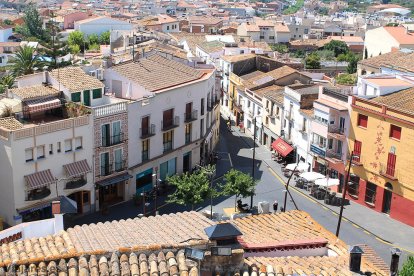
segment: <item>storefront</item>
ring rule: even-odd
[[[176,164],[177,158],[175,157],[165,162],[160,165],[160,178],[162,181],[166,180],[166,178],[175,174],[176,174]]]
[[[183,170],[184,174],[186,172],[190,172],[191,170],[192,161],[191,160],[192,155],[192,151],[190,151],[186,153],[183,156]]]
[[[150,191],[153,187],[153,170],[154,169],[150,168],[136,175],[136,194],[139,195],[144,192],[146,192]]]
[[[127,173],[123,173],[123,174],[113,177],[102,180],[96,183],[99,190],[99,202],[100,208],[106,206],[110,206],[125,200],[125,187],[126,181],[133,177]]]
[[[272,145],[272,148],[275,152],[276,156],[273,157],[277,160],[282,160],[286,162],[291,163],[295,161],[295,159],[294,148],[281,138],[278,138],[278,139],[274,141],[271,145]]]
[[[90,191],[79,191],[68,195],[68,198],[72,199],[75,203],[76,201],[77,210],[77,214],[82,214],[91,212],[91,195]]]

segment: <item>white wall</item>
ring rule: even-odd
[[[391,52],[393,47],[399,48],[399,43],[384,29],[382,27],[371,30],[368,30],[365,35],[365,41],[364,46],[368,53],[368,57],[374,57],[380,55],[378,54],[383,54]],[[365,49],[364,54],[365,56]]]
[[[10,28],[2,29],[0,29],[0,42],[8,42],[8,39],[13,33],[11,26]]]
[[[75,30],[78,30],[82,32],[87,36],[92,34],[96,34],[99,35],[104,32],[114,30],[125,30],[130,31],[133,29],[133,25],[127,22],[120,20],[113,19],[111,18],[104,17],[102,18],[98,18],[95,20],[88,20],[88,22],[83,22],[81,21],[75,22],[74,27]]]

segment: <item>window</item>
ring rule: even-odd
[[[75,150],[83,149],[82,148],[82,137],[76,137],[75,140]]]
[[[71,100],[74,102],[80,102],[81,100],[81,92],[75,92],[77,93],[72,93],[71,96]]]
[[[90,192],[84,191],[83,194],[83,202],[84,206],[85,204],[89,204],[90,200]]]
[[[396,157],[396,155],[394,153],[390,152],[389,151],[388,156],[386,171],[386,175],[394,177],[395,175]]]
[[[328,142],[328,149],[333,149],[333,139],[329,139]]]
[[[269,39],[273,40],[275,37],[273,36],[269,36]]]
[[[100,88],[98,89],[94,89],[93,92],[93,99],[103,98],[102,97],[102,89]]]
[[[114,160],[115,160],[114,164],[114,168],[116,172],[122,171],[123,170],[122,153],[122,149],[116,149],[114,152]]]
[[[203,116],[204,114],[204,103],[205,99],[203,97],[201,100],[201,111],[200,115]]]
[[[28,162],[33,161],[33,148],[27,148],[25,151],[25,161]]]
[[[352,159],[353,161],[360,162],[361,158],[361,154],[362,142],[355,140],[354,144],[354,148],[353,152],[354,156]]]
[[[306,132],[307,128],[307,120],[304,116],[303,120],[302,129],[303,132]]]
[[[357,196],[359,195],[359,177],[355,175],[350,175],[350,182],[348,183],[349,185],[348,192],[350,195]]]
[[[101,126],[101,142],[102,146],[109,146],[110,144],[110,126],[109,124],[105,124]]]
[[[260,36],[260,39],[264,39],[264,36]]]
[[[41,159],[45,158],[45,147],[43,144],[42,146],[38,146],[37,149],[37,159]]]
[[[341,140],[338,140],[337,143],[337,148],[336,152],[339,154],[342,154],[342,150],[343,144]]]
[[[121,143],[122,139],[121,128],[121,122],[119,121],[117,121],[112,123],[112,133],[113,131],[112,138],[112,143],[113,145]]]
[[[201,119],[200,122],[200,138],[204,136],[204,119]]]
[[[105,153],[101,153],[100,157],[101,171],[101,176],[105,176],[110,174],[109,157],[109,153],[107,152]]]
[[[367,182],[365,196],[365,202],[373,204],[375,204],[376,188],[378,187],[374,184],[369,182]]]
[[[400,140],[401,136],[401,127],[394,125],[391,124],[390,127],[390,138],[397,139],[395,140]]]
[[[185,129],[185,142],[186,144],[191,142],[191,136],[192,128],[192,124],[190,123],[191,124],[186,124]]]
[[[49,147],[49,155],[52,155],[53,153],[53,144],[50,144]]]
[[[170,29],[168,25],[167,28],[168,31]]]
[[[149,160],[149,150],[150,140],[148,139],[142,141],[142,162]]]
[[[358,114],[358,118],[357,125],[361,127],[367,128],[368,118],[368,116],[362,114]]]
[[[65,152],[69,152],[72,151],[72,141],[71,139],[67,139],[66,141],[65,139]]]
[[[172,150],[173,144],[173,132],[172,130],[164,133],[163,134],[163,150],[164,152],[168,152],[168,151]]]
[[[265,119],[265,124],[268,125],[269,123],[269,118],[267,115]]]
[[[168,109],[170,110],[165,110],[163,113],[163,129],[169,128],[173,126],[173,123],[174,109]]]
[[[60,153],[61,151],[61,142],[57,142],[57,152]]]

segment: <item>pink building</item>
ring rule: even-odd
[[[90,16],[89,13],[81,11],[73,11],[62,16],[63,18],[63,28],[66,29],[74,29],[74,22],[86,19]]]

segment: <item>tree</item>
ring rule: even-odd
[[[320,61],[320,57],[315,53],[312,53],[306,57],[305,60],[305,69],[320,69],[321,67]]]
[[[79,45],[73,45],[69,46],[70,53],[74,55],[76,55],[80,53],[80,49]]]
[[[52,60],[49,65],[52,68],[56,68],[58,67],[57,60],[58,57],[66,55],[69,51],[68,47],[67,47],[65,42],[61,41],[62,36],[59,34],[56,36],[52,35],[52,40],[49,41],[42,44],[45,47],[38,50],[44,55],[52,58]]]
[[[15,58],[12,71],[14,76],[19,76],[33,73],[34,72],[34,68],[41,68],[44,66],[44,62],[41,61],[37,55],[35,55],[34,50],[32,47],[26,46],[22,46],[24,47],[19,47],[19,48],[15,55]]]
[[[8,75],[4,75],[0,80],[0,93],[4,93],[6,89],[11,89],[14,83],[15,78],[10,74],[6,74]]]
[[[255,195],[255,187],[257,183],[250,175],[234,169],[232,169],[224,175],[225,183],[222,187],[222,194],[228,196],[235,196],[235,209],[236,211],[237,198],[240,197],[244,198]]]
[[[354,85],[356,83],[357,79],[356,75],[354,74],[347,74],[343,73],[345,74],[341,74],[336,78],[336,82],[341,85]]]
[[[410,276],[414,275],[414,256],[408,256],[407,260],[403,263],[401,270],[398,274],[400,276]]]
[[[88,39],[89,45],[93,45],[95,44],[99,45],[100,41],[98,40],[100,40],[98,35],[97,34],[93,34],[89,36],[88,35]]]
[[[202,169],[198,171],[193,173],[185,173],[181,175],[174,175],[167,178],[167,182],[176,188],[175,192],[168,196],[167,202],[172,203],[183,205],[191,205],[192,211],[195,205],[203,202],[208,197],[217,195],[216,191],[211,187],[209,177],[205,170]]]
[[[25,23],[24,25],[27,32],[26,36],[27,35],[35,37],[41,40],[47,39],[46,38],[46,33],[44,29],[43,28],[43,23],[39,13],[35,5],[33,4],[29,4],[25,9],[23,18]]]
[[[288,47],[284,44],[271,44],[269,45],[272,50],[272,51],[276,51],[280,53],[285,53],[289,52],[289,51]]]
[[[100,36],[100,43],[103,45],[109,45],[110,43],[110,31],[105,31],[107,32],[103,32]]]
[[[359,59],[358,57],[354,55],[354,56],[351,57],[349,61],[348,59],[348,63],[347,70],[346,68],[348,74],[353,74],[357,72],[357,67]]]
[[[349,50],[349,49],[346,43],[342,41],[334,40],[332,40],[324,46],[324,49],[333,51],[335,53],[335,57],[339,56],[340,54],[344,54],[348,52]]]
[[[84,51],[85,43],[84,36],[83,32],[77,30],[72,32],[71,32],[68,37],[68,44],[71,49],[76,45],[80,48],[78,49],[83,49]]]
[[[333,51],[329,50],[319,50],[321,51],[317,51],[316,54],[323,60],[335,60],[335,53]]]
[[[9,26],[13,24],[13,22],[9,19],[5,19],[4,21],[3,19],[3,23],[6,25],[10,25]]]

